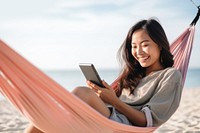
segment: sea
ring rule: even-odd
[[[79,69],[77,70],[46,70],[42,71],[58,83],[69,91],[72,91],[75,87],[79,86],[83,86],[86,85],[85,81],[86,81],[84,76],[80,70]],[[200,68],[189,68],[187,74],[186,80],[185,82],[184,89],[200,89]],[[101,78],[102,79],[106,81],[106,82],[110,84],[117,78],[119,74],[119,70],[113,69],[99,69],[98,72]],[[0,93],[0,100],[4,98]]]

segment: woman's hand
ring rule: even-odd
[[[104,88],[100,87],[97,85],[89,81],[87,81],[87,85],[96,92],[96,93],[104,102],[112,105],[118,100],[119,100],[118,97],[117,97],[115,92],[111,86],[107,84],[104,80],[102,80],[102,84],[106,87]]]
[[[106,88],[102,88],[95,84],[89,81],[87,81],[88,86],[96,92],[96,93],[104,102],[109,104],[116,108],[116,110],[117,110],[123,114],[135,125],[142,126],[146,126],[146,122],[147,123],[145,114],[141,111],[137,110],[133,108],[127,104],[123,102],[117,97],[115,92],[110,85],[109,85],[104,81],[102,81],[102,83],[105,87]]]

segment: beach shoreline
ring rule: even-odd
[[[200,133],[200,97],[199,99],[200,92],[200,88],[196,88],[192,89],[184,89],[183,92],[181,101],[180,105],[178,109],[172,117],[164,124],[155,131],[155,133],[182,133],[186,132],[191,133]],[[16,110],[7,100],[3,99],[4,100],[0,100],[0,133],[23,133],[24,129],[28,126],[29,123],[26,118],[25,118],[20,114]]]

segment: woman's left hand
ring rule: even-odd
[[[118,101],[118,98],[113,88],[109,85],[103,80],[102,79],[102,84],[106,87],[104,88],[100,87],[97,85],[89,81],[87,81],[87,85],[96,92],[97,95],[106,103],[113,105],[116,101],[117,99]]]

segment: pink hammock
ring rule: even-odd
[[[4,42],[0,41],[0,91],[16,108],[38,128],[43,131],[49,133],[78,133],[80,132],[87,133],[142,133],[153,132],[157,127],[147,128],[131,126],[126,125],[115,122],[108,119],[103,116],[69,92],[31,64],[25,59],[6,45]],[[194,26],[190,26],[171,46],[171,49],[174,55],[175,59],[175,66],[181,71],[184,76],[184,80],[187,70],[190,56],[191,52],[195,28]]]

